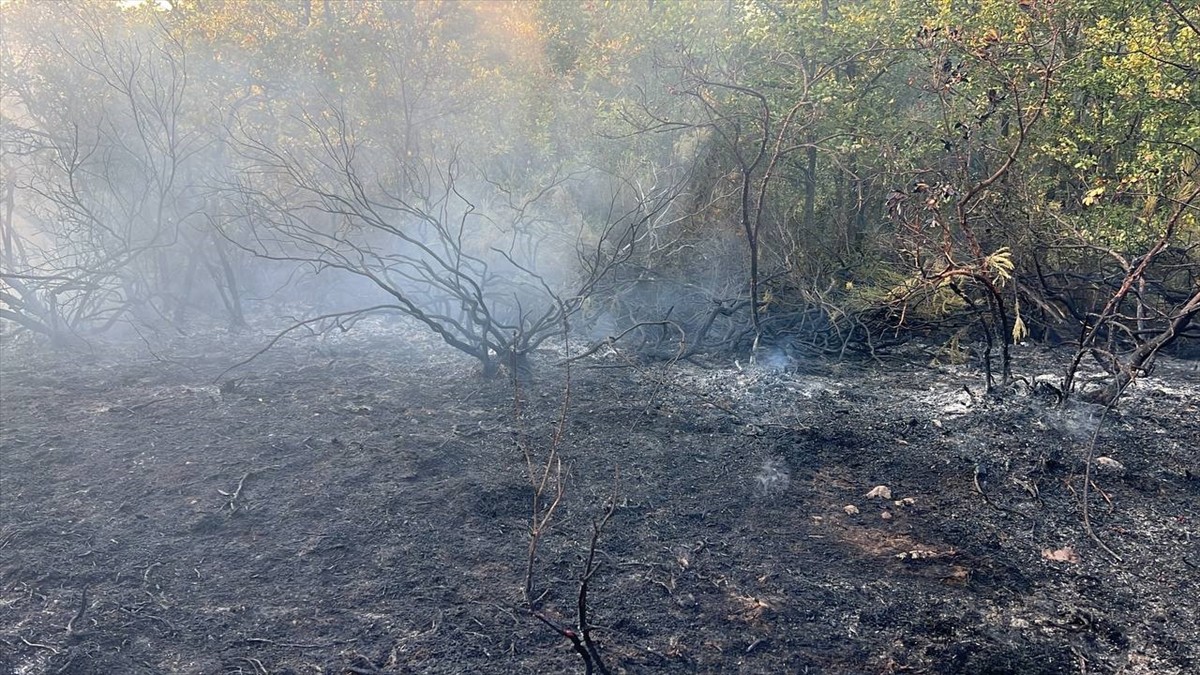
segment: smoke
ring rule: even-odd
[[[781,371],[786,369],[791,365],[792,360],[783,347],[777,346],[770,346],[761,350],[756,359],[757,364],[764,368],[775,371]]]
[[[767,457],[763,461],[759,471],[755,477],[755,494],[760,497],[772,497],[786,492],[790,485],[790,473],[787,464],[782,457]]]
[[[1055,429],[1071,440],[1082,443],[1090,441],[1099,425],[1104,412],[1104,406],[1083,403],[1073,399],[1066,404],[1053,409],[1047,412],[1044,419],[1048,427]]]
[[[680,71],[662,59],[681,57],[678,36],[647,36],[631,50],[617,49],[662,10],[634,4],[606,8],[604,17],[584,8],[530,3],[372,3],[202,4],[130,0],[106,6],[28,3],[6,7],[3,85],[5,172],[18,187],[0,271],[10,278],[29,278],[4,303],[39,333],[91,335],[130,323],[177,327],[193,320],[243,325],[393,303],[464,339],[503,342],[499,334],[543,330],[560,312],[584,314],[578,325],[597,338],[664,316],[690,329],[712,306],[744,296],[745,256],[736,228],[711,228],[700,212],[730,195],[688,191],[711,178],[715,132],[703,124],[659,134],[642,127],[647,114],[680,114],[681,98],[669,91]],[[745,307],[717,318],[712,335],[734,334]],[[722,14],[703,10],[696,20],[715,27]]]

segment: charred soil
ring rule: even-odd
[[[1085,532],[1081,514],[1086,458],[1102,411],[1082,403],[1063,404],[1024,384],[984,397],[978,371],[961,366],[779,362],[764,366],[640,363],[609,353],[578,361],[572,369],[567,433],[560,452],[568,470],[566,495],[540,547],[534,586],[547,613],[569,622],[592,523],[613,493],[619,507],[600,541],[589,603],[603,655],[616,672],[877,673],[1192,673],[1200,671],[1200,377],[1194,362],[1165,362],[1102,421],[1095,448],[1089,514],[1096,535],[1121,557],[1114,561]],[[545,353],[515,415],[512,382],[485,379],[415,329],[366,323],[339,338],[282,344],[227,376],[221,372],[262,345],[262,337],[223,335],[183,339],[151,354],[132,347],[101,352],[53,352],[10,341],[4,345],[0,447],[0,673],[346,673],[583,672],[570,644],[531,617],[521,603],[532,494],[517,442],[544,447],[558,420],[566,371]],[[1016,354],[1016,370],[1028,379],[1061,372],[1063,357],[1024,347]]]

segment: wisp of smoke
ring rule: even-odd
[[[1054,411],[1048,417],[1047,422],[1066,436],[1076,441],[1083,441],[1089,439],[1095,431],[1100,419],[1100,409],[1095,406],[1076,402]]]
[[[763,462],[759,472],[756,477],[756,494],[761,497],[768,497],[785,492],[790,484],[790,474],[786,463],[781,457],[767,457]]]
[[[777,371],[784,370],[790,365],[791,359],[782,347],[772,346],[763,349],[757,358],[757,363],[766,369]]]

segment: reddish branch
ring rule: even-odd
[[[580,579],[576,605],[576,621],[573,627],[564,626],[537,609],[533,609],[533,616],[560,635],[570,641],[575,651],[584,662],[586,675],[597,673],[601,675],[609,675],[611,671],[606,666],[601,656],[598,646],[592,638],[592,627],[588,614],[588,594],[590,581],[600,566],[595,559],[599,540],[604,529],[614,515],[616,508],[616,498],[609,500],[601,520],[593,522],[592,533],[584,569]]]

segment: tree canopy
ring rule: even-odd
[[[355,282],[328,286],[313,315],[382,306],[420,318],[452,344],[482,359],[526,352],[564,321],[598,336],[669,321],[685,336],[683,351],[755,351],[767,343],[819,353],[873,350],[898,336],[932,332],[999,351],[1008,377],[1007,344],[1029,338],[1074,342],[1121,370],[1119,356],[1165,334],[1187,336],[1200,278],[1200,9],[1171,0],[939,0],[927,3],[809,0],[448,2],[195,0],[50,3],[10,0],[3,4],[0,97],[4,205],[0,254],[0,316],[48,338],[65,341],[133,322],[179,327],[197,313],[245,324],[248,301],[312,299],[314,275]]]

